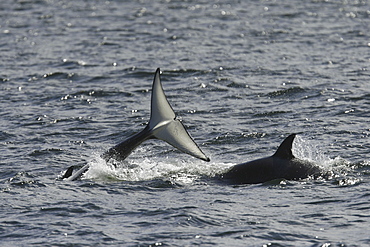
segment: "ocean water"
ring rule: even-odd
[[[259,1],[115,1],[20,0],[0,2],[0,123],[0,194],[0,246],[370,246],[370,160],[369,156],[370,144],[370,2],[365,0]],[[144,127],[149,119],[151,84],[157,66],[162,69],[162,83],[169,101],[195,140],[212,161],[208,163],[191,157],[158,140],[145,141],[119,168],[112,168],[98,157],[101,153]],[[293,151],[296,156],[313,161],[333,175],[326,179],[307,179],[299,181],[273,181],[264,184],[233,186],[218,183],[214,177],[233,165],[273,154],[280,143],[291,133],[297,133]],[[57,179],[69,166],[90,163],[91,168],[82,180],[71,182]]]

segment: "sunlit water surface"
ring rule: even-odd
[[[125,1],[46,1],[3,1],[0,5],[0,101],[1,115],[0,144],[1,154],[0,187],[1,195],[0,246],[296,246],[370,246],[370,192],[369,125],[370,111],[369,67],[370,61],[370,5],[368,1]],[[98,157],[103,152],[144,127],[149,118],[151,84],[156,67],[162,68],[162,83],[169,101],[198,144],[212,160],[207,163],[181,153],[164,142],[152,140],[145,143],[116,169]],[[291,181],[280,180],[256,185],[232,186],[219,183],[215,177],[233,165],[273,154],[281,142],[291,133],[298,133],[293,150],[295,156],[313,161],[332,175],[326,179]],[[82,180],[71,182],[57,180],[68,166],[90,163],[91,167]]]

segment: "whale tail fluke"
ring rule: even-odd
[[[101,156],[106,160],[108,160],[112,158],[118,161],[122,161],[139,145],[146,140],[154,138],[162,140],[183,152],[205,161],[209,161],[209,159],[200,149],[190,136],[181,122],[177,119],[175,114],[164,93],[160,78],[160,69],[158,68],[155,73],[152,89],[151,104],[151,114],[149,122],[144,130],[134,135],[112,148]]]
[[[100,156],[107,161],[111,159],[122,161],[139,145],[146,140],[154,138],[162,140],[183,152],[205,161],[211,161],[201,150],[191,137],[182,123],[177,119],[175,114],[164,93],[160,78],[160,69],[158,68],[155,73],[152,89],[151,104],[151,114],[149,122],[145,129],[140,132],[135,134],[119,144],[113,147]],[[69,180],[75,180],[88,170],[89,166],[88,164],[73,174],[73,165],[68,169],[62,177],[63,178]]]
[[[205,161],[211,161],[201,150],[191,137],[182,123],[177,119],[175,114],[166,97],[163,90],[160,78],[160,71],[159,67],[156,71],[153,83],[152,91],[151,108],[151,117],[148,126],[152,133],[155,138],[165,141],[174,147],[178,149],[183,152]]]

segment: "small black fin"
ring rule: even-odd
[[[295,158],[295,157],[292,152],[292,144],[296,134],[291,134],[282,142],[277,150],[273,156],[282,158],[287,159],[291,159]]]
[[[74,168],[74,166],[70,166],[67,170],[62,177],[62,179],[64,179],[68,178],[72,175]]]

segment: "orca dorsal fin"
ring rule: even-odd
[[[291,134],[282,142],[273,156],[286,159],[291,159],[295,158],[295,157],[292,152],[292,144],[296,134]]]
[[[151,107],[151,115],[148,127],[154,137],[161,140],[165,141],[176,148],[183,152],[191,155],[202,160],[209,161],[209,159],[200,149],[188,133],[182,123],[177,119],[175,114],[164,93],[160,78],[160,69],[158,68],[155,73],[152,90]]]

